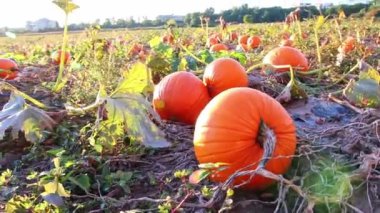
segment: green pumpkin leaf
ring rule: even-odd
[[[367,107],[376,108],[380,107],[380,88],[379,84],[376,80],[372,79],[361,79],[358,81],[351,80],[343,91],[343,94],[350,102],[359,107]]]
[[[91,185],[90,183],[90,179],[87,174],[83,174],[75,177],[69,177],[69,179],[71,182],[79,187],[87,193],[88,193],[88,191]]]
[[[125,127],[127,131],[128,136],[135,141],[140,142],[146,146],[156,148],[170,147],[170,143],[166,140],[163,133],[151,120],[148,116],[149,114],[154,116],[157,120],[161,120],[158,116],[153,110],[150,105],[141,95],[137,94],[125,94],[106,98],[106,107],[108,114],[108,119],[115,123],[122,123]]]

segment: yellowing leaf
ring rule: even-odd
[[[318,16],[315,26],[316,29],[318,29],[324,24],[325,20],[324,16],[320,15],[322,16]]]
[[[54,0],[53,3],[55,4],[59,7],[67,14],[71,13],[73,10],[74,12],[74,10],[79,8],[80,7],[71,1],[73,0]]]
[[[193,184],[197,184],[207,177],[211,174],[209,170],[202,169],[198,169],[200,170],[197,170],[191,173],[191,175],[189,177],[189,183]]]
[[[345,19],[346,17],[345,13],[342,9],[339,13],[339,19]]]
[[[133,65],[131,69],[126,72],[124,72],[124,79],[117,88],[112,94],[111,96],[115,94],[130,93],[143,93],[148,84],[150,84],[149,79],[149,74],[145,64],[141,63],[142,62],[137,62],[137,63]]]
[[[370,79],[374,80],[380,84],[380,75],[378,71],[373,68],[370,68],[369,70],[365,72],[361,72],[359,76],[359,79]]]
[[[65,190],[62,184],[56,181],[52,181],[44,185],[45,192],[44,193],[48,194],[52,194],[57,193],[59,196],[64,197],[70,197],[70,194],[67,192]]]
[[[55,168],[60,168],[60,159],[58,158],[54,158],[53,160]]]

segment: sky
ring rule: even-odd
[[[157,15],[184,15],[191,12],[203,12],[206,8],[213,7],[217,12],[231,8],[235,6],[240,6],[245,3],[252,7],[257,6],[261,7],[278,6],[288,7],[301,3],[299,1],[315,3],[334,2],[334,0],[244,0],[193,0],[189,1],[179,0],[139,0],[135,1],[125,0],[74,0],[72,1],[81,7],[69,15],[69,23],[79,23],[81,22],[92,23],[97,19],[104,21],[105,18],[127,18],[133,16],[137,21],[137,17],[142,17],[146,16],[150,19],[154,19]],[[7,9],[2,9],[0,13],[0,27],[9,27],[13,28],[20,27],[25,27],[26,21],[34,21],[42,18],[46,18],[57,21],[63,26],[64,14],[57,6],[52,3],[52,0],[7,0],[0,5]]]

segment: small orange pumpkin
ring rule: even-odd
[[[229,40],[233,42],[234,41],[238,39],[238,34],[235,32],[230,32],[229,35]]]
[[[292,47],[293,45],[293,40],[288,39],[285,39],[281,40],[279,47],[280,46],[287,46]]]
[[[247,41],[247,45],[251,47],[251,48],[255,48],[259,47],[260,43],[261,45],[261,40],[259,36],[253,36],[249,37]]]
[[[168,44],[173,44],[174,42],[174,36],[170,34],[166,34],[168,35],[164,35],[161,39],[162,42]]]
[[[356,46],[356,40],[355,38],[350,36],[350,37],[347,38],[339,48],[339,51],[344,53],[348,53],[354,50]]]
[[[201,113],[195,125],[194,140],[194,149],[197,160],[200,164],[209,163],[225,163],[229,164],[225,170],[219,171],[215,171],[210,177],[211,180],[217,182],[224,182],[234,173],[238,170],[250,170],[255,169],[262,159],[263,153],[263,148],[258,141],[258,134],[261,122],[264,122],[267,126],[273,130],[276,137],[276,145],[272,157],[264,168],[276,174],[284,174],[290,166],[292,160],[291,156],[295,154],[296,146],[296,128],[291,118],[281,104],[266,94],[250,88],[233,88],[223,92],[210,101],[210,102]],[[273,183],[273,180],[257,175],[252,180],[248,181],[250,177],[246,176],[238,177],[233,184],[238,185],[247,181],[249,182],[241,187],[248,189],[259,190],[263,190]]]
[[[217,44],[215,44],[211,46],[210,51],[213,52],[227,51],[229,50],[228,46],[224,45],[226,44],[219,43]]]
[[[292,67],[296,67],[299,69],[297,70],[306,71],[309,69],[308,61],[304,54],[299,50],[295,48],[287,46],[282,46],[276,48],[272,50],[265,56],[263,60],[263,64],[280,66],[283,65],[291,65]],[[276,68],[278,69],[273,69],[277,72],[285,72],[290,70],[287,68]]]
[[[238,42],[239,44],[243,44],[247,45],[247,44],[249,37],[248,35],[241,35],[240,37],[239,35]]]
[[[60,64],[61,60],[62,51],[60,50],[53,52],[51,57],[52,59],[53,64],[58,65]],[[70,52],[66,51],[65,50],[64,61],[64,65],[66,65],[70,62],[71,58],[71,56]]]
[[[220,58],[215,60],[211,63],[206,66],[205,71],[203,77],[203,82],[207,87],[210,97],[214,97],[220,93],[228,89],[235,87],[248,87],[248,77],[246,73],[245,68],[237,61],[233,59],[229,58]]]
[[[180,71],[178,72],[172,73],[164,77],[155,88],[153,95],[153,106],[155,111],[159,114],[162,119],[179,121],[188,124],[194,124],[197,118],[200,113],[210,100],[207,89],[201,80],[193,74],[185,71]]]
[[[17,64],[15,61],[8,59],[0,58],[0,78],[4,79],[11,80],[15,79],[18,75],[18,73],[19,69]]]
[[[209,39],[208,37],[207,44],[206,43],[207,47],[211,47],[212,46],[219,43],[218,39],[214,37],[210,37]]]

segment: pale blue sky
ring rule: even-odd
[[[188,1],[180,0],[138,0],[134,1],[128,0],[72,0],[81,7],[71,15],[69,21],[71,23],[88,22],[92,22],[98,19],[103,20],[106,18],[126,18],[131,16],[138,17],[146,16],[151,19],[159,15],[165,15],[169,14],[182,15],[190,12],[203,11],[209,7],[213,7],[217,12],[247,3],[250,7],[257,6],[261,7],[276,6],[293,6],[303,2],[321,3],[330,2],[338,2],[333,0],[244,0],[192,0]],[[8,26],[9,27],[24,27],[27,20],[33,21],[45,17],[49,19],[57,20],[62,26],[63,14],[58,7],[53,4],[51,0],[6,0],[1,4],[3,8],[0,13],[0,27]],[[348,1],[359,1],[357,0],[345,0]]]

